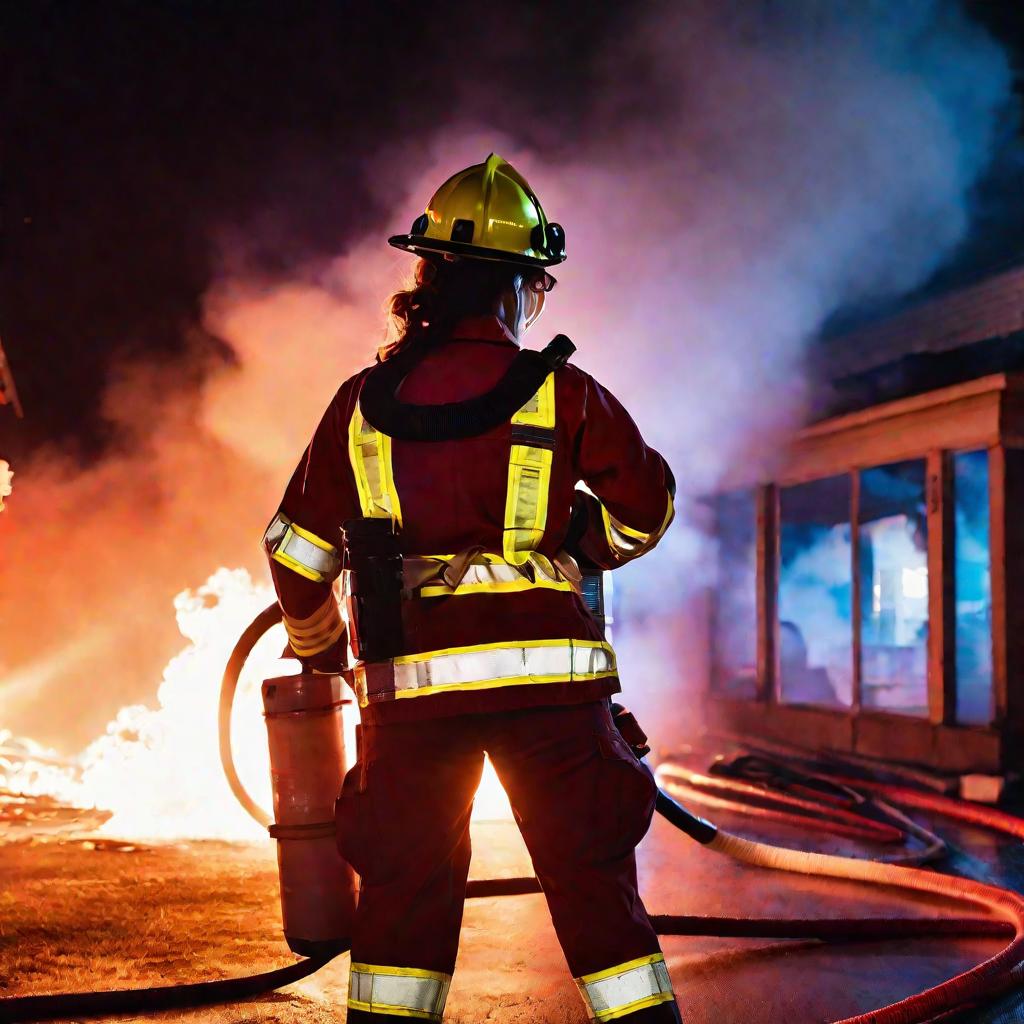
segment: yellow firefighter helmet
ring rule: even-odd
[[[565,260],[565,233],[560,224],[548,222],[538,199],[525,179],[506,161],[492,152],[483,163],[471,166],[453,175],[439,188],[407,234],[392,236],[389,245],[416,253],[437,253],[542,267],[555,265]]]

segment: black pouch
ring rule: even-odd
[[[348,572],[348,604],[349,620],[352,627],[352,647],[357,658],[366,662],[386,661],[405,652],[402,617],[403,557],[392,521],[388,518],[359,518],[346,521],[343,526]]]

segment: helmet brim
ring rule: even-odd
[[[394,235],[387,240],[389,245],[415,254],[426,253],[434,253],[513,264],[529,267],[547,267],[557,265],[564,261],[564,257],[538,258],[516,253],[463,243],[410,234]]]

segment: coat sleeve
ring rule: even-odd
[[[675,482],[668,464],[660,454],[646,444],[630,415],[612,394],[592,378],[586,376],[583,419],[577,438],[578,475],[590,492],[577,489],[570,531],[569,550],[594,567],[604,569],[615,568],[644,554],[658,543],[673,519]]]
[[[325,671],[339,670],[344,661],[345,629],[333,585],[341,569],[343,521],[360,515],[358,496],[348,458],[348,428],[354,391],[353,382],[344,384],[324,414],[290,480],[278,510],[263,538],[291,649],[307,667]]]

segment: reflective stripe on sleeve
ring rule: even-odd
[[[555,394],[554,373],[550,373],[531,399],[512,417],[513,441],[510,453],[503,538],[503,554],[506,561],[514,565],[524,564],[542,540],[547,522],[548,498],[553,458],[555,418]]]
[[[393,475],[391,437],[377,430],[365,420],[357,403],[349,424],[348,450],[350,462],[356,482],[362,515],[371,518],[390,518],[401,526],[402,516],[400,503]]]
[[[416,1018],[433,1021],[441,1021],[451,981],[451,975],[427,970],[351,963],[347,1007],[366,1012]]]
[[[331,581],[337,576],[340,566],[338,551],[334,546],[311,532],[300,527],[279,512],[271,522],[264,536],[264,545],[269,555],[276,561],[308,579],[318,582]]]
[[[640,556],[654,547],[661,538],[674,518],[674,502],[669,494],[666,513],[661,525],[656,531],[646,533],[632,529],[613,517],[602,503],[601,507],[606,541],[611,552],[620,561],[625,562]]]
[[[300,619],[284,614],[283,620],[292,650],[301,657],[308,658],[327,650],[343,635],[345,628],[337,602],[332,591],[322,606],[308,618]]]
[[[670,978],[662,954],[658,953],[621,964],[603,971],[577,978],[576,981],[593,1020],[604,1021],[614,1020],[650,1006],[674,1000]]]
[[[596,680],[616,675],[615,657],[611,646],[605,642],[565,639],[561,640],[539,640],[477,645],[404,656],[385,664],[358,665],[355,670],[356,690],[362,707],[372,700],[414,698],[441,692],[465,691],[523,685]],[[367,674],[375,676],[374,693],[368,693]],[[387,674],[387,686],[380,683],[382,672]]]

